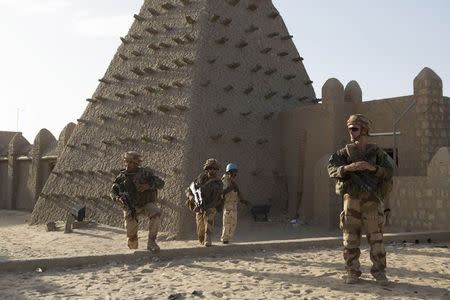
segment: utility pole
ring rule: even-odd
[[[393,146],[394,166],[394,175],[398,176],[397,159],[397,137],[396,130],[397,132],[397,127],[399,123],[408,112],[413,108],[416,103],[416,99],[415,96],[413,100],[409,105],[406,109],[405,109],[394,123],[393,126]]]
[[[19,132],[19,126],[20,116],[20,112],[22,112],[26,110],[21,108],[16,108],[16,132]]]
[[[20,110],[21,109],[17,108],[16,123],[16,132],[20,131],[19,130],[19,116]]]

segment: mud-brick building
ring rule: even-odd
[[[326,167],[330,155],[349,141],[346,125],[346,120],[350,114],[363,113],[372,120],[372,135],[370,140],[380,146],[395,159],[396,167],[394,191],[391,197],[392,225],[404,230],[437,229],[448,229],[450,225],[450,202],[448,198],[449,188],[448,181],[450,160],[448,153],[450,130],[450,98],[443,96],[442,81],[436,73],[429,68],[425,68],[414,78],[412,95],[363,102],[361,89],[356,81],[349,82],[345,88],[337,79],[331,78],[323,85],[321,104],[301,107],[287,111],[280,115],[285,163],[288,180],[288,211],[292,214],[299,213],[303,218],[330,228],[337,226],[337,217],[341,208],[341,200],[334,194],[334,181],[328,178]]]
[[[64,218],[71,206],[86,205],[87,218],[115,226],[122,226],[121,207],[109,199],[110,184],[123,166],[122,156],[125,151],[133,149],[142,153],[144,163],[165,179],[165,187],[159,194],[163,211],[162,230],[178,233],[185,231],[190,235],[195,224],[191,213],[184,205],[184,190],[201,171],[205,160],[213,156],[221,162],[223,172],[227,162],[234,161],[241,167],[240,181],[247,198],[255,204],[273,203],[273,212],[286,197],[286,186],[281,169],[281,155],[276,127],[279,112],[316,102],[316,97],[304,64],[280,15],[270,0],[146,0],[134,18],[128,34],[122,38],[118,49],[95,91],[91,97],[66,148],[62,153],[37,202],[31,219],[35,223]]]
[[[87,206],[87,218],[115,226],[122,226],[121,208],[108,195],[111,183],[123,165],[121,155],[127,150],[141,151],[144,163],[165,179],[166,185],[159,195],[163,213],[162,229],[181,234],[193,231],[193,218],[184,205],[184,189],[200,171],[206,158],[215,157],[224,165],[230,161],[237,162],[241,169],[239,177],[242,193],[254,204],[273,204],[272,214],[287,212],[292,218],[299,213],[302,219],[334,229],[342,203],[334,193],[334,182],[327,177],[326,166],[330,155],[349,141],[345,121],[351,113],[365,113],[373,122],[372,133],[388,133],[375,135],[371,138],[395,158],[397,172],[392,200],[393,225],[406,230],[448,228],[450,218],[447,181],[441,178],[447,173],[450,126],[448,97],[442,95],[442,80],[429,68],[425,68],[414,80],[413,95],[362,102],[362,92],[357,82],[351,80],[345,88],[337,79],[329,79],[322,88],[322,102],[317,99],[301,55],[296,49],[281,17],[270,0],[145,0],[139,12],[135,15],[128,34],[124,37],[93,95],[87,99],[87,106],[64,149],[58,153],[58,161],[41,192],[43,181],[36,180],[26,184],[32,200],[39,194],[32,216],[33,224],[65,218],[68,209],[81,205]],[[7,174],[4,202],[11,208],[19,176],[14,176],[19,157],[31,157],[33,164],[27,163],[22,173],[44,172],[32,158],[42,158],[41,150],[30,150],[28,143],[17,137],[8,154],[3,156],[4,166],[1,172]],[[389,132],[399,132],[394,138]]]
[[[32,145],[24,138],[20,132],[12,132],[0,131],[0,209],[10,209],[28,211],[32,211],[40,193],[56,163],[58,157],[76,125],[70,122],[63,130],[60,135],[58,140],[46,129],[40,130],[35,139]]]

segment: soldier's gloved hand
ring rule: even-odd
[[[365,161],[358,161],[360,162],[356,162],[357,166],[358,166],[359,170],[364,170],[375,171],[376,169],[376,167]]]
[[[149,189],[150,189],[150,185],[146,183],[142,183],[144,184],[138,184],[137,187],[138,192],[143,192]]]
[[[388,208],[384,210],[385,223],[384,224],[385,226],[389,225],[390,217],[389,219],[391,210]]]
[[[126,204],[126,199],[124,195],[120,195],[122,196],[117,197],[117,201],[123,205],[125,206],[126,205],[125,202]]]
[[[360,162],[355,162],[345,166],[344,169],[346,172],[350,172],[368,170],[372,171],[376,170],[376,167],[365,161],[358,161]]]
[[[348,165],[345,165],[344,167],[344,171],[347,172],[353,172],[358,170],[358,167],[356,163],[352,163]]]

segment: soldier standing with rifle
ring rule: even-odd
[[[149,231],[147,249],[157,253],[160,249],[156,242],[156,239],[160,223],[161,209],[156,205],[157,195],[157,190],[164,188],[164,181],[153,173],[150,169],[138,167],[142,161],[140,155],[134,151],[129,151],[124,154],[124,161],[126,166],[115,179],[112,187],[110,193],[112,199],[122,204],[124,211],[125,227],[127,231],[128,245],[130,249],[138,249],[138,216],[149,217]]]
[[[222,198],[223,186],[222,182],[218,176],[218,172],[220,167],[216,159],[210,157],[204,164],[203,171],[191,184],[186,190],[186,196],[188,197],[187,204],[192,211],[196,213],[196,217],[197,233],[199,242],[207,247],[212,246],[212,236],[214,229],[214,220],[216,212],[216,207],[222,204]]]
[[[383,227],[390,211],[388,203],[383,203],[382,199],[387,199],[387,195],[392,184],[393,165],[387,153],[376,145],[367,143],[370,127],[370,120],[363,115],[358,114],[350,116],[347,122],[347,126],[352,142],[332,155],[329,160],[328,171],[330,177],[337,179],[336,192],[343,196],[343,210],[340,216],[340,227],[343,232],[344,256],[347,274],[344,278],[345,283],[352,284],[357,283],[361,275],[359,258],[360,254],[360,242],[362,231],[365,231],[370,247],[370,257],[373,264],[370,272],[380,285],[388,285],[388,280],[385,273],[386,265],[386,254],[383,242]]]

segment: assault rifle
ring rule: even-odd
[[[383,201],[378,197],[376,191],[378,187],[378,180],[369,174],[365,171],[357,171],[355,172],[347,172],[345,176],[345,177],[349,178],[352,182],[361,188],[362,190],[374,195],[379,201]],[[336,159],[335,161],[338,165],[343,166],[347,164],[346,160],[338,156],[333,156],[334,159]]]
[[[124,192],[120,194],[120,199],[122,203],[125,207],[127,211],[127,215],[131,216],[131,217],[136,219],[137,217],[136,213],[136,209],[134,205],[133,199],[131,197],[128,192]]]
[[[196,188],[195,183],[196,182],[192,182],[189,187],[189,188],[192,193],[194,197],[194,201],[195,207],[200,207],[203,205],[203,201],[201,189],[200,188]]]
[[[375,178],[369,174],[365,171],[357,171],[355,172],[348,172],[346,175],[352,182],[358,186],[363,190],[373,195],[379,202],[385,202],[377,194],[378,183],[378,179]],[[336,161],[335,162],[342,166],[346,165],[347,161],[335,156]],[[390,211],[389,207],[383,211],[386,219],[386,225],[389,221]]]
[[[376,199],[382,203],[383,199],[380,198],[376,192],[378,182],[374,180],[374,179],[367,175],[363,173],[360,175],[354,172],[349,172],[350,179],[353,183],[357,184],[360,188],[369,193],[373,195]],[[390,223],[389,221],[390,213],[391,210],[388,208],[383,211],[385,218],[385,223],[386,225]],[[360,178],[363,177],[364,179]]]
[[[378,185],[378,181],[367,174],[358,172],[348,172],[348,176],[349,176],[351,181],[357,185],[363,190],[374,195],[379,201],[381,201],[376,192]]]

